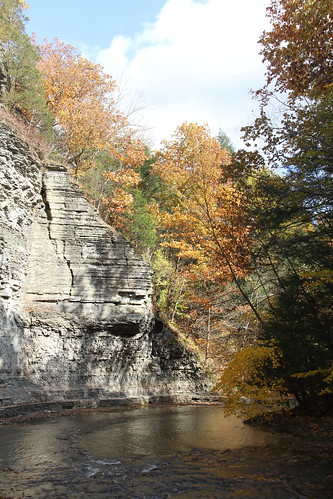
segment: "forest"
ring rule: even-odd
[[[215,390],[225,396],[227,410],[257,414],[271,406],[296,403],[306,410],[325,411],[332,407],[333,399],[333,306],[332,212],[333,132],[333,6],[332,0],[272,0],[266,12],[271,26],[260,37],[260,54],[266,65],[266,81],[263,87],[251,92],[259,105],[258,117],[242,129],[245,147],[237,151],[223,130],[214,138],[207,125],[187,122],[179,124],[171,139],[165,140],[158,151],[150,150],[137,127],[133,124],[131,112],[123,112],[117,97],[118,84],[101,66],[86,59],[73,47],[57,39],[39,45],[26,34],[28,7],[24,0],[0,0],[0,117],[12,126],[43,161],[63,164],[107,223],[118,229],[154,269],[156,311],[200,357],[202,364],[215,383]]]

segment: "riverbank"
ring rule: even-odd
[[[245,420],[245,423],[251,425],[277,432],[311,440],[333,441],[333,410],[319,414],[315,414],[295,409],[293,410],[285,410],[267,413],[256,417]]]
[[[7,425],[28,422],[32,420],[47,418],[60,415],[63,416],[104,412],[111,412],[137,408],[152,405],[156,406],[167,405],[185,405],[208,404],[216,404],[220,405],[224,402],[221,397],[206,395],[189,396],[181,395],[156,395],[152,396],[130,397],[117,397],[106,399],[84,399],[57,401],[38,402],[0,406],[0,425]]]

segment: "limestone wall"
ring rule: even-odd
[[[154,319],[152,305],[152,275],[150,267],[133,250],[127,241],[111,227],[107,226],[84,198],[76,184],[69,179],[65,168],[53,165],[43,166],[28,151],[27,147],[4,125],[0,125],[0,388],[0,405],[21,402],[96,397],[177,394],[181,397],[201,391],[206,387],[195,357],[180,344],[172,331]]]
[[[128,242],[118,233],[103,222],[95,211],[83,197],[81,191],[74,182],[69,180],[66,170],[58,166],[47,166],[42,181],[42,202],[30,227],[29,240],[29,259],[26,279],[23,288],[23,303],[51,308],[67,315],[77,316],[90,322],[102,321],[109,324],[126,324],[128,334],[136,333],[140,324],[144,327],[152,318],[152,274],[149,265],[136,255]],[[129,331],[129,324],[133,324],[133,331]]]

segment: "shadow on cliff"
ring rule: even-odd
[[[30,380],[25,374],[22,368],[22,353],[24,350],[24,325],[18,314],[6,309],[4,303],[0,300],[0,317],[1,321],[0,328],[0,405],[5,405],[11,403],[16,394],[30,386]]]

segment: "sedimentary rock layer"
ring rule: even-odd
[[[85,199],[76,183],[68,178],[66,168],[56,165],[44,165],[29,153],[28,147],[5,125],[1,123],[0,128],[0,357],[0,404],[94,397],[172,395],[185,398],[204,389],[205,384],[195,357],[180,343],[173,332],[154,317],[152,303],[152,273],[149,265],[138,256],[127,241],[112,228],[105,224]]]

